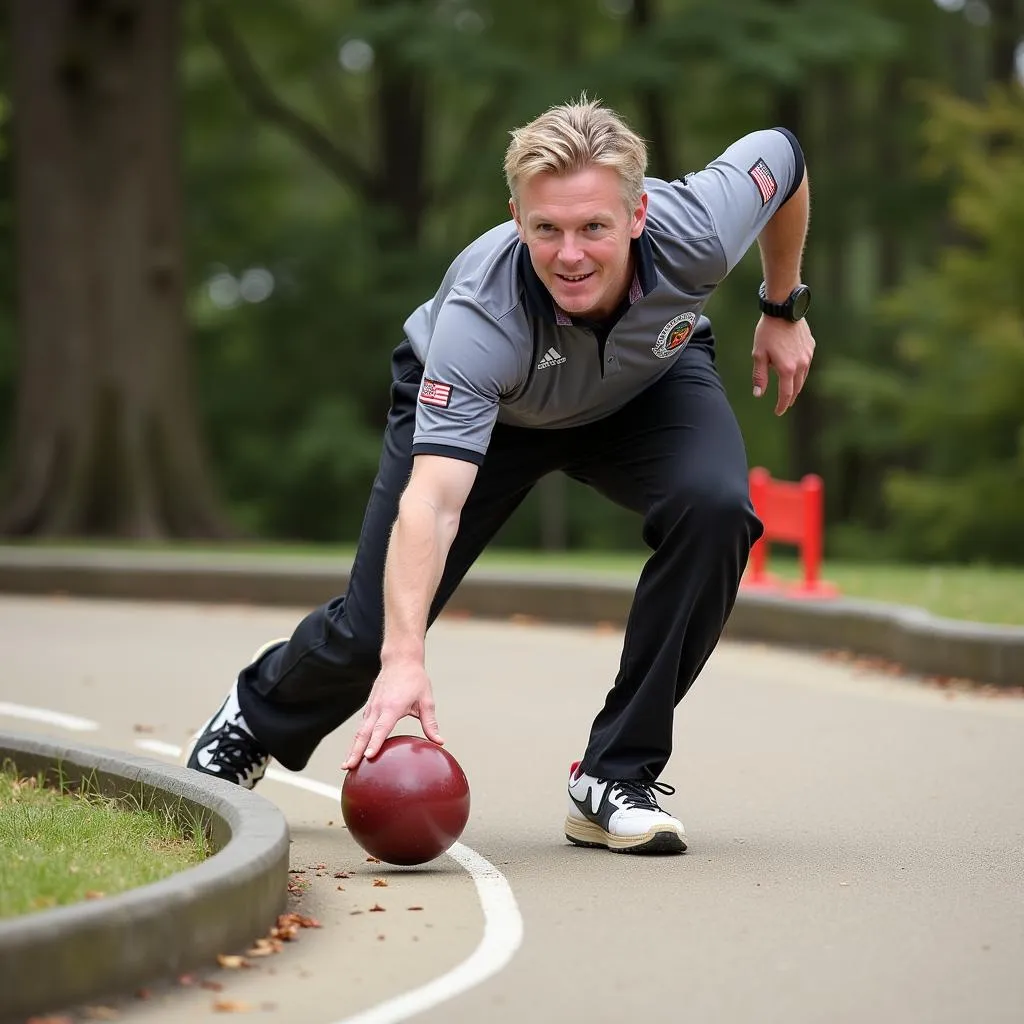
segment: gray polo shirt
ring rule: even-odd
[[[616,315],[601,324],[573,318],[558,307],[539,279],[511,221],[478,236],[451,264],[436,294],[407,319],[404,331],[423,367],[412,453],[445,455],[481,464],[495,422],[540,429],[575,427],[611,414],[665,374],[696,332],[711,329],[701,311],[713,292],[751,246],[770,217],[795,191],[803,177],[804,158],[797,140],[786,129],[768,129],[740,138],[704,169],[673,181],[646,178],[649,205],[645,230],[633,244],[636,270],[630,291]]]

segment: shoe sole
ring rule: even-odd
[[[617,853],[666,854],[676,854],[685,852],[687,847],[684,835],[670,826],[658,826],[636,836],[617,836],[607,832],[598,825],[588,820],[582,820],[567,816],[565,823],[565,837],[574,845],[591,848],[602,848]]]

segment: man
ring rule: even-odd
[[[542,475],[560,470],[642,516],[643,537],[652,550],[636,589],[617,678],[593,724],[588,748],[570,771],[566,837],[574,843],[625,852],[682,852],[687,847],[682,823],[659,806],[656,795],[675,791],[657,780],[670,757],[673,713],[717,644],[733,604],[751,546],[763,530],[749,503],[744,443],[714,366],[714,339],[701,308],[756,238],[765,268],[753,352],[755,397],[766,391],[770,365],[780,380],[776,413],[783,414],[803,387],[815,344],[803,317],[810,297],[799,275],[808,221],[808,187],[800,145],[784,128],[755,132],[737,141],[703,170],[671,183],[646,177],[645,145],[614,112],[585,99],[551,109],[512,135],[505,162],[512,220],[481,235],[452,263],[437,293],[406,320],[406,338],[393,353],[392,406],[347,592],[306,616],[289,639],[268,645],[241,672],[225,703],[202,729],[188,754],[189,767],[251,788],[274,757],[292,771],[302,769],[320,740],[363,707],[362,722],[343,768],[375,755],[402,716],[416,716],[427,738],[442,744],[424,658],[425,632],[479,554]]]

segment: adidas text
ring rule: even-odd
[[[553,346],[545,354],[541,360],[537,365],[537,370],[545,369],[560,365],[566,362],[566,358],[561,355]]]

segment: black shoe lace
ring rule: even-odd
[[[624,805],[630,807],[646,810],[661,811],[654,794],[655,791],[663,795],[669,796],[675,794],[675,788],[670,785],[659,782],[642,782],[638,780],[616,780],[611,784],[622,796]]]
[[[212,757],[213,761],[223,769],[244,775],[256,768],[266,756],[252,736],[245,732],[227,725],[217,737],[217,745]]]

